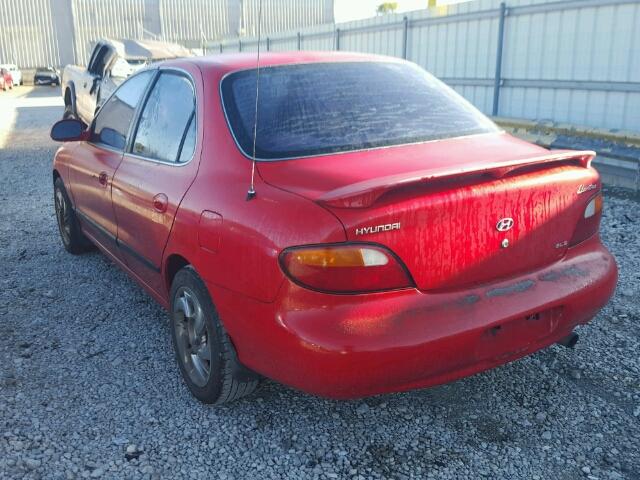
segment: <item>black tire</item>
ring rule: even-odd
[[[183,268],[176,274],[171,287],[171,333],[176,359],[185,382],[193,395],[202,402],[208,404],[220,404],[233,401],[251,393],[258,387],[259,376],[240,364],[230,339],[220,320],[216,309],[204,283],[192,267],[188,266]],[[209,353],[201,354],[207,348]],[[195,364],[200,361],[200,368]],[[201,328],[197,328],[200,321]]]
[[[93,246],[89,239],[82,232],[76,215],[63,183],[62,179],[58,177],[54,183],[54,202],[56,218],[60,235],[64,248],[70,253],[76,255],[91,250]]]

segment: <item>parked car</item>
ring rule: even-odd
[[[335,398],[351,398],[436,385],[504,364],[557,342],[570,347],[578,340],[573,328],[586,323],[609,301],[617,282],[617,263],[598,238],[603,193],[591,151],[551,151],[515,138],[500,129],[451,89],[412,63],[356,53],[267,53],[261,59],[256,135],[256,57],[250,54],[180,60],[154,65],[129,77],[101,107],[87,130],[79,120],[62,120],[52,127],[51,137],[66,142],[52,162],[56,213],[63,246],[75,255],[94,245],[144,287],[171,315],[171,329],[176,357],[188,388],[203,402],[223,403],[250,393],[262,375],[310,393]]]
[[[13,82],[12,77],[9,71],[5,68],[0,68],[0,87],[4,92],[8,89],[12,89],[13,87]]]
[[[11,75],[12,79],[13,85],[21,85],[23,84],[22,73],[20,69],[14,64],[2,64],[4,65],[0,65],[0,68],[4,68],[8,70]]]
[[[60,86],[60,79],[58,71],[53,67],[50,66],[45,68],[38,68],[35,73],[34,78],[34,85],[51,85]]]
[[[62,78],[62,93],[65,104],[64,118],[77,118],[89,124],[92,119],[97,107],[110,95],[119,84],[131,74],[150,63],[168,59],[191,56],[190,51],[179,45],[171,43],[146,40],[118,40],[104,39],[97,42],[93,48],[87,68],[75,65],[70,65],[64,68]]]

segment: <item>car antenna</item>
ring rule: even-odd
[[[262,0],[259,0],[258,21],[258,39],[257,50],[256,73],[256,91],[255,104],[254,119],[253,138],[252,163],[250,185],[248,190],[246,199],[247,201],[252,200],[256,196],[254,180],[255,179],[256,157],[256,141],[257,137],[258,115],[259,86],[260,68],[260,53],[261,31]]]

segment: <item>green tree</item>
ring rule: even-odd
[[[395,12],[397,10],[398,6],[397,2],[384,2],[377,6],[377,8],[376,13],[380,15],[391,13]]]

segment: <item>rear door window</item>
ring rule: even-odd
[[[260,68],[257,133],[255,149],[257,160],[275,160],[404,144],[496,131],[497,127],[457,93],[416,65],[400,62],[342,62],[286,65]],[[224,106],[230,128],[241,150],[250,158],[253,153],[253,132],[255,117],[256,85],[256,69],[233,72],[223,79],[221,86]]]
[[[137,107],[154,73],[153,71],[144,71],[130,78],[120,86],[98,112],[94,121],[90,141],[120,150],[124,149],[129,129]]]
[[[147,158],[170,163],[186,162],[192,155],[195,143],[195,120],[193,120],[195,109],[195,93],[190,80],[182,74],[171,72],[163,72],[158,78],[149,95],[141,114],[132,148],[132,153]],[[181,148],[185,153],[181,155]]]

